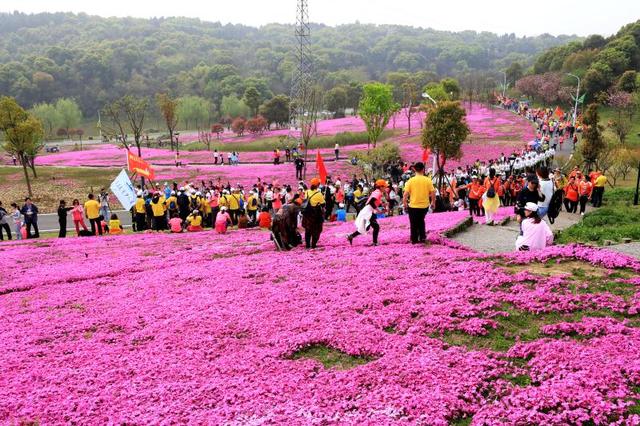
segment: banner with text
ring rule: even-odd
[[[135,189],[126,171],[122,170],[120,173],[112,183],[110,187],[112,192],[117,198],[125,210],[129,210],[135,205],[137,197]]]
[[[127,162],[128,170],[137,174],[148,178],[154,180],[155,176],[154,172],[150,164],[148,163],[140,157],[134,154],[127,150]]]

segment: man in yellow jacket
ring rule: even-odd
[[[91,227],[91,231],[93,235],[96,235],[96,230],[101,237],[103,233],[102,229],[100,217],[100,205],[94,198],[94,194],[88,194],[88,201],[85,202],[84,207],[86,217],[89,219]]]
[[[431,178],[424,175],[425,163],[419,162],[414,165],[415,176],[408,180],[404,188],[403,200],[404,208],[408,212],[410,223],[410,236],[412,244],[421,243],[426,243],[426,236],[425,217],[428,211],[429,206],[435,209],[435,190]]]
[[[310,180],[310,189],[305,192],[305,206],[303,209],[303,218],[302,225],[305,230],[305,247],[308,249],[312,248],[315,249],[319,240],[321,234],[323,230],[323,226],[324,214],[323,209],[325,205],[325,199],[319,188],[321,181],[317,177]]]
[[[136,202],[134,206],[135,232],[141,232],[145,230],[146,226],[145,216],[146,212],[146,204],[143,195],[142,191],[137,191],[137,197]]]

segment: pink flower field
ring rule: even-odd
[[[464,148],[465,156],[463,160],[452,165],[465,164],[476,159],[487,160],[496,158],[503,152],[523,147],[527,141],[533,139],[534,133],[531,124],[523,118],[512,113],[498,108],[491,109],[479,104],[473,104],[468,110],[467,121],[472,131],[470,139]],[[126,157],[124,149],[111,143],[100,145],[89,145],[85,151],[71,151],[39,156],[36,161],[39,166],[99,166],[124,167]],[[406,161],[415,161],[423,157],[419,139],[420,129],[419,118],[425,118],[423,114],[414,114],[412,118],[412,135],[405,134],[394,136],[391,140],[400,146]],[[363,121],[355,116],[341,119],[319,121],[318,130],[319,135],[333,135],[343,131],[358,132],[365,131]],[[160,166],[174,164],[174,153],[168,149],[143,148],[142,156],[153,164]],[[180,156],[184,165],[213,164],[213,153],[205,151],[182,151]],[[240,157],[241,162],[261,162],[268,163],[272,161],[272,152],[241,152]],[[279,135],[287,130],[270,132],[257,138],[226,138],[229,150],[233,150],[233,143],[253,140]],[[407,128],[406,116],[399,114],[396,120],[395,129],[402,130]],[[343,156],[352,151],[366,149],[366,145],[355,145],[340,148]],[[321,149],[324,159],[333,159],[333,149]],[[389,123],[389,129],[393,129],[393,123]]]
[[[350,248],[344,237],[354,229],[352,224],[326,226],[317,251],[276,252],[266,232],[255,230],[219,235],[212,232],[184,235],[148,234],[131,236],[4,243],[0,247],[0,344],[0,422],[4,424],[36,423],[43,424],[369,424],[453,424],[494,425],[639,424],[640,356],[640,293],[640,262],[605,250],[576,246],[551,247],[541,252],[491,257],[468,250],[439,235],[467,220],[467,211],[427,216],[431,246],[409,245],[406,216],[381,220],[380,247],[371,248],[369,236],[361,236]]]

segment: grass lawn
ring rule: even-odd
[[[640,206],[632,206],[635,188],[622,188],[606,189],[602,208],[595,209],[586,215],[581,222],[561,232],[556,242],[564,244],[575,242],[602,244],[604,240],[621,241],[622,238],[631,238],[635,240],[640,240]]]
[[[37,167],[38,179],[31,179],[34,201],[43,213],[53,213],[57,207],[60,199],[65,199],[69,206],[74,198],[85,200],[88,192],[99,192],[101,187],[108,187],[119,172],[120,168],[92,168],[70,167],[66,168],[48,167]],[[6,207],[13,202],[22,202],[27,194],[27,189],[22,168],[12,167],[0,167],[0,199]]]
[[[636,115],[631,122],[631,127],[628,135],[626,139],[626,145],[632,147],[636,147],[640,148],[640,121]],[[617,113],[612,108],[608,107],[602,107],[599,109],[600,117],[600,123],[606,128],[608,121],[617,118]]]

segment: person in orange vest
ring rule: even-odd
[[[577,183],[575,177],[571,177],[568,184],[565,186],[564,190],[565,194],[564,201],[565,208],[568,213],[576,213],[578,204],[579,196],[579,188]]]
[[[481,216],[482,214],[480,206],[480,201],[485,191],[485,187],[479,183],[479,179],[477,175],[473,175],[472,182],[462,187],[468,189],[469,206],[470,216],[476,215],[477,216]]]
[[[585,212],[587,203],[591,198],[592,193],[593,189],[593,185],[589,181],[586,176],[582,176],[580,183],[578,184],[579,190],[579,194],[580,214],[583,216]]]

